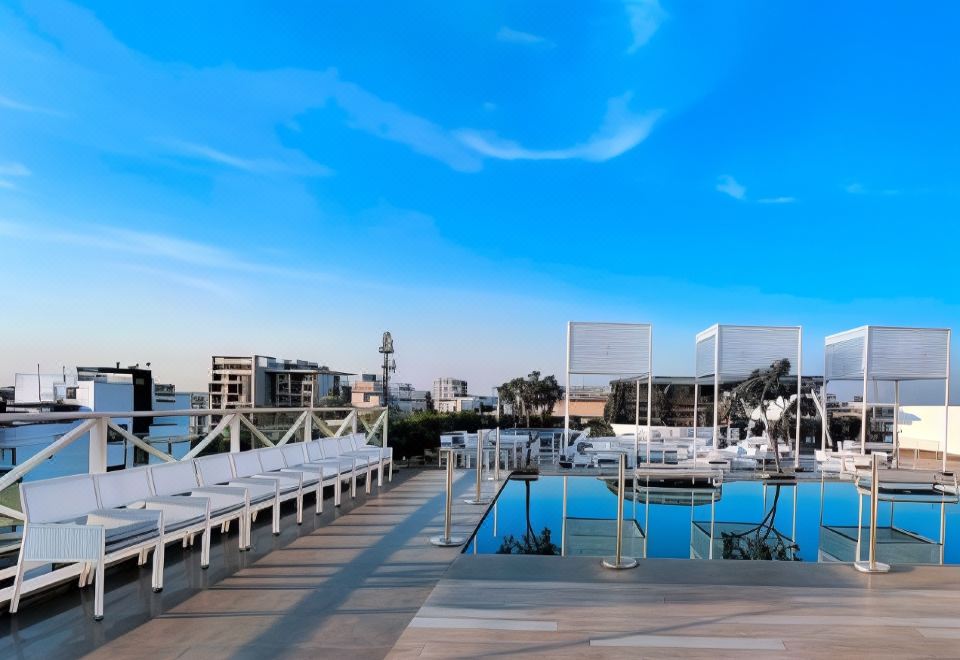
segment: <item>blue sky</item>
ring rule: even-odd
[[[214,3],[1,2],[0,20],[0,253],[4,326],[0,381],[12,381],[13,372],[83,363],[152,362],[158,378],[189,388],[203,387],[211,353],[258,353],[315,359],[344,370],[373,369],[381,331],[393,331],[400,378],[425,387],[438,375],[466,377],[477,392],[531,369],[562,373],[567,319],[654,322],[658,373],[684,374],[692,371],[694,333],[716,322],[805,325],[807,373],[820,373],[823,335],[866,323],[960,327],[956,267],[960,189],[960,49],[954,36],[960,13],[957,3],[676,3],[665,0],[612,1],[595,3],[439,2]]]

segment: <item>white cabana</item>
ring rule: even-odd
[[[930,380],[945,380],[943,444],[943,469],[946,470],[950,376],[950,329],[867,326],[857,328],[826,337],[824,356],[824,385],[822,389],[822,408],[826,411],[827,384],[831,381],[862,381],[861,454],[866,452],[867,412],[869,407],[890,404],[868,403],[868,382],[892,382],[894,386],[894,419],[893,442],[894,458],[898,462],[899,432],[900,382],[905,381]],[[826,450],[826,434],[827,420],[824,421],[821,437],[822,450]]]
[[[724,382],[743,380],[755,370],[769,368],[774,362],[785,358],[790,360],[790,374],[796,374],[798,391],[798,407],[794,464],[799,464],[800,425],[799,400],[801,389],[802,357],[802,328],[798,326],[746,326],[717,324],[696,335],[695,394],[694,401],[694,444],[697,438],[699,387],[701,378],[711,378],[714,390],[712,440],[714,449],[718,449],[718,410],[720,385]]]
[[[635,380],[637,396],[635,424],[634,460],[639,457],[639,396],[641,380],[647,379],[647,453],[648,459],[652,416],[652,325],[634,323],[578,322],[568,322],[566,364],[564,446],[569,446],[570,379],[571,375],[592,375],[615,376],[623,380]]]

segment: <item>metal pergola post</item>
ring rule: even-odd
[[[652,327],[649,336],[648,374],[647,375],[648,386],[647,399],[647,422],[646,445],[646,462],[650,463],[650,445],[652,433],[652,400],[653,378],[653,338]]]
[[[945,386],[944,413],[944,433],[943,446],[942,469],[945,473],[947,469],[947,457],[949,438],[949,416],[950,408],[949,404],[950,384],[950,346],[952,331],[948,329],[947,334],[946,359]]]
[[[640,382],[637,378],[635,388],[636,392],[635,399],[635,430],[634,453],[635,467],[639,459],[639,415],[640,393]],[[649,462],[649,445],[647,445],[647,453],[646,462]]]
[[[699,389],[699,377],[695,375],[694,380],[694,394],[693,417],[693,438],[694,446],[695,448],[698,436],[698,411]]]
[[[828,420],[827,405],[827,386],[828,382],[827,365],[827,354],[826,347],[824,347],[824,360],[823,381],[821,389],[821,450],[826,452],[826,444]]]
[[[564,433],[563,451],[565,452],[570,443],[569,433],[570,419],[570,356],[572,344],[572,323],[568,321],[567,328],[567,339],[565,371]]]
[[[865,455],[865,448],[867,432],[867,407],[869,371],[869,348],[870,334],[868,330],[865,336],[864,345],[863,381],[862,396],[861,431],[861,444],[860,451],[861,455]]]
[[[801,429],[801,417],[802,411],[801,407],[802,387],[802,326],[798,332],[797,355],[797,396],[796,429],[795,453],[794,466],[796,470],[800,467]]]
[[[719,429],[718,424],[719,388],[720,383],[719,364],[720,330],[718,326],[714,349],[714,393],[713,416],[713,436],[712,434],[713,450],[719,449],[718,436]]]

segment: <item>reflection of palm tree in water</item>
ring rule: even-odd
[[[779,533],[775,528],[776,513],[782,485],[776,485],[772,505],[759,524],[742,532],[722,532],[722,559],[755,560],[788,560],[799,561],[799,546],[793,541]]]
[[[512,535],[505,536],[497,554],[521,554],[554,555],[560,554],[560,549],[551,541],[551,531],[547,526],[538,534],[534,532],[531,521],[531,479],[524,479],[525,493],[525,515],[526,523],[523,538],[519,540]]]

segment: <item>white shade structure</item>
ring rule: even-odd
[[[743,380],[756,370],[770,367],[776,361],[786,359],[790,361],[790,374],[797,376],[798,398],[798,408],[796,432],[795,466],[799,460],[800,425],[799,400],[801,389],[802,357],[802,328],[798,326],[752,326],[716,324],[696,335],[695,394],[694,401],[694,443],[697,436],[697,408],[699,401],[699,385],[701,379],[711,379],[714,389],[712,437],[714,449],[718,448],[718,419],[719,387],[722,382]]]
[[[639,389],[641,380],[646,379],[648,386],[647,417],[647,431],[648,457],[652,406],[652,325],[644,323],[568,322],[566,363],[564,445],[569,446],[570,392],[570,375],[601,375],[618,377],[622,380],[637,380],[637,403],[635,421],[635,460],[639,453]]]
[[[824,360],[824,386],[822,392],[822,408],[826,410],[827,383],[832,380],[859,381],[863,382],[861,429],[861,454],[865,453],[867,429],[867,386],[870,381],[894,382],[895,399],[894,406],[894,457],[898,459],[899,385],[901,381],[930,380],[945,380],[944,407],[943,469],[946,469],[949,397],[951,329],[875,326],[862,326],[825,337]],[[826,448],[826,420],[824,420],[824,430],[821,437],[822,448]]]

